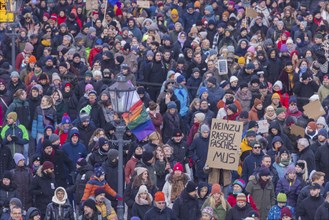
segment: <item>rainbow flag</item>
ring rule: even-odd
[[[142,140],[156,130],[151,119],[146,111],[144,104],[140,98],[136,91],[135,90],[134,95],[132,101],[132,105],[129,111],[129,112],[122,114],[122,116],[126,124],[126,125],[137,138],[138,140]]]

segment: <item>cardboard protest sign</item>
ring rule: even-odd
[[[269,128],[269,124],[267,120],[259,120],[261,121],[257,121],[258,127],[258,133],[265,134],[263,133],[268,133]]]
[[[139,8],[150,8],[150,2],[149,1],[141,0],[137,0],[137,4]]]
[[[211,128],[210,133],[210,139],[208,148],[207,165],[212,168],[231,170],[237,170],[239,161],[239,154],[238,149],[239,149],[242,137],[243,123],[241,122],[221,120],[222,119],[213,119]]]
[[[291,134],[298,136],[304,137],[305,133],[305,129],[302,127],[298,126],[294,124],[292,124],[290,128],[291,128]]]
[[[321,104],[319,100],[318,100],[311,102],[303,106],[304,112],[304,114],[308,116],[308,117],[313,119],[317,119],[321,116],[325,114],[325,111]]]
[[[246,8],[246,17],[256,18],[258,15],[257,11],[255,9],[251,8]]]

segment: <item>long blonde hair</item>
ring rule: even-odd
[[[227,204],[223,194],[222,193],[218,193],[220,194],[220,202],[224,210],[227,211]],[[216,209],[216,202],[214,197],[213,196],[212,194],[209,198],[209,206],[214,209]]]

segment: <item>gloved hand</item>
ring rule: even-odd
[[[189,159],[189,165],[191,169],[193,166],[193,161],[192,157],[190,158]]]
[[[115,198],[116,198],[117,201],[122,201],[124,199],[122,197],[117,194]]]

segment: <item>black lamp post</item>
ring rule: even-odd
[[[119,114],[120,122],[116,127],[116,135],[118,146],[119,155],[118,168],[118,194],[123,197],[123,146],[124,142],[123,137],[126,127],[124,120],[121,118],[121,114],[129,111],[132,105],[133,98],[135,94],[135,88],[132,84],[128,82],[124,76],[118,76],[117,81],[113,85],[108,88],[110,95],[111,102],[113,107],[113,110]],[[124,220],[124,208],[123,201],[118,201],[117,211],[119,220]]]

